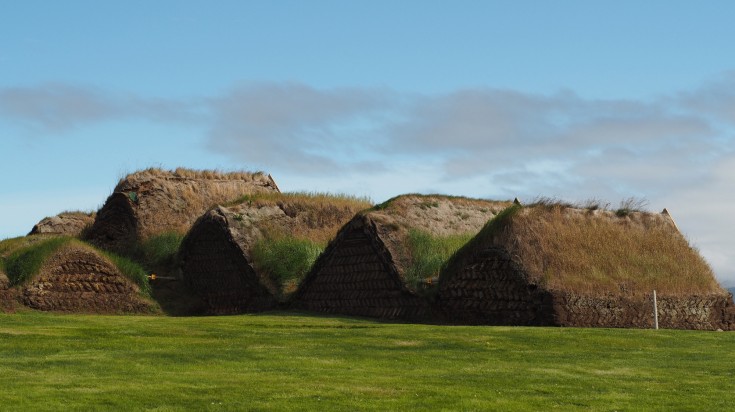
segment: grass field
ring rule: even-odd
[[[468,327],[390,324],[358,319],[319,317],[288,313],[223,317],[177,318],[166,317],[58,315],[29,312],[0,316],[0,410],[504,410],[731,410],[735,404],[735,333],[676,331],[499,327]]]

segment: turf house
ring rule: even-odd
[[[455,323],[502,325],[539,325],[650,328],[654,322],[653,290],[657,293],[658,320],[660,327],[686,329],[732,329],[734,315],[732,297],[718,284],[710,267],[679,231],[668,213],[654,213],[624,210],[610,211],[593,208],[578,208],[557,204],[541,204],[527,207],[513,205],[486,225],[481,232],[454,256],[441,275],[437,304],[446,320]]]
[[[478,232],[486,222],[510,203],[434,195],[403,195],[360,213],[340,229],[335,239],[331,242],[302,283],[292,301],[292,307],[311,311],[392,319],[420,320],[431,316],[430,296],[442,264],[453,252]]]
[[[271,309],[288,298],[329,240],[333,238],[339,228],[359,211],[370,207],[368,201],[346,197],[325,195],[261,193],[247,196],[233,203],[211,209],[198,219],[182,242],[179,255],[183,280],[189,290],[203,301],[205,314],[231,314]]]
[[[153,313],[158,311],[157,305],[149,298],[145,274],[140,270],[133,272],[130,267],[136,267],[132,263],[100,251],[91,246],[73,238],[33,236],[28,240],[24,238],[9,239],[0,243],[0,295],[7,298],[3,305],[6,310],[17,304],[44,311],[84,313]]]
[[[84,237],[92,243],[109,250],[122,252],[135,243],[165,232],[186,233],[197,218],[214,205],[220,204],[246,194],[265,192],[279,192],[278,187],[269,175],[261,173],[222,173],[210,171],[195,171],[184,169],[169,171],[157,169],[147,169],[127,176],[120,181],[97,214],[94,223]]]

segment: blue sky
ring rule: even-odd
[[[731,213],[735,197],[735,58],[733,51],[735,2],[624,1],[606,2],[442,1],[125,1],[0,1],[0,238],[23,235],[41,218],[65,210],[96,210],[124,174],[149,166],[269,171],[283,190],[333,191],[369,196],[376,202],[404,192],[432,192],[505,199],[550,196],[578,202],[595,197],[616,206],[622,198],[647,198],[651,210],[669,209],[684,233],[711,263],[723,284],[735,286],[735,215]]]

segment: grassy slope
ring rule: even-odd
[[[64,246],[72,244],[78,247],[86,248],[94,251],[109,259],[121,272],[125,276],[139,286],[143,295],[147,297],[150,296],[150,286],[147,279],[147,273],[141,266],[127,258],[99,250],[84,242],[74,238],[62,236],[61,237],[30,236],[0,241],[0,268],[8,277],[12,285],[16,285],[26,283],[36,276],[46,260]]]
[[[731,408],[735,399],[732,382],[735,375],[735,334],[710,332],[542,328],[470,327],[388,324],[343,318],[306,317],[293,314],[196,318],[65,316],[35,313],[0,316],[0,406],[20,410],[122,409],[185,410],[505,410],[521,409],[602,410],[639,409],[682,410],[722,410]]]

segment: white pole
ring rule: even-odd
[[[653,296],[654,316],[654,325],[656,330],[660,329],[659,328],[658,324],[658,320],[657,301],[656,292],[657,291],[653,290]]]

